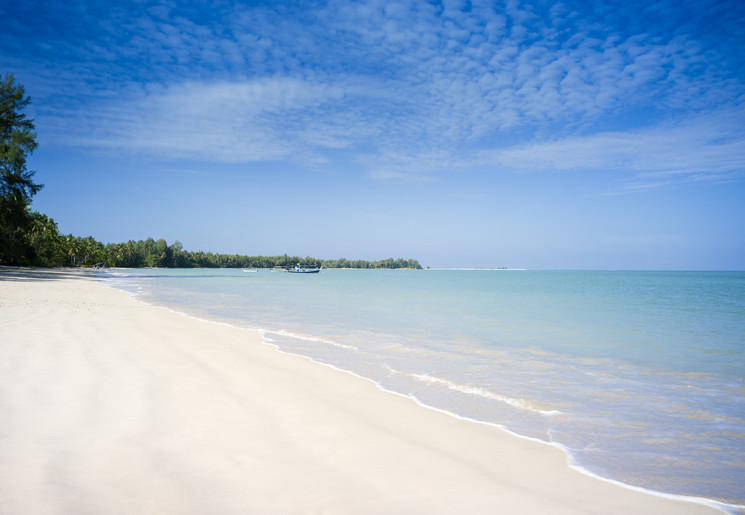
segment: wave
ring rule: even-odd
[[[351,345],[343,344],[327,339],[294,332],[282,329],[283,330],[264,330],[265,333],[294,338],[302,340],[323,343],[340,348],[351,350],[359,350],[358,347]]]
[[[465,394],[477,396],[504,403],[517,408],[537,413],[546,416],[554,416],[562,413],[558,410],[545,410],[523,399],[517,399],[497,394],[481,387],[464,385],[428,374],[421,374],[402,372],[388,367],[391,373],[413,378],[421,382],[429,384],[437,384],[445,386],[452,390],[458,391]]]

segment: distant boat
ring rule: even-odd
[[[299,264],[293,267],[287,267],[285,272],[292,273],[316,273],[320,272],[321,268],[320,266],[302,266]]]
[[[252,273],[256,273],[259,271],[255,269],[243,269],[242,272]]]

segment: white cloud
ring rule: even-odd
[[[145,153],[168,159],[188,158],[229,162],[282,159],[298,151],[297,145],[331,148],[345,146],[344,142],[329,129],[316,136],[307,132],[308,123],[317,117],[322,108],[340,98],[342,92],[335,87],[307,81],[274,78],[240,82],[186,83],[163,87],[150,87],[123,101],[105,101],[83,119],[78,113],[78,130],[66,124],[66,112],[57,117],[58,130],[67,134],[67,143],[97,148],[109,148]],[[305,134],[305,143],[298,141],[297,134]]]
[[[345,160],[358,163],[370,177],[420,177],[468,164],[464,149],[494,147],[518,133],[523,141],[541,140],[489,153],[495,165],[522,169],[588,167],[630,170],[639,173],[676,170],[711,169],[715,153],[737,156],[738,139],[729,138],[729,144],[697,140],[693,131],[669,126],[697,159],[678,159],[658,128],[619,133],[609,120],[638,117],[637,126],[694,109],[717,109],[742,93],[742,86],[718,61],[707,58],[705,45],[686,30],[621,30],[622,23],[608,21],[595,11],[579,13],[557,3],[546,13],[510,2],[503,5],[473,1],[467,10],[458,1],[439,6],[413,1],[351,3],[340,0],[310,10],[290,7],[224,5],[201,19],[180,8],[143,11],[127,20],[125,6],[110,14],[117,23],[104,22],[90,59],[63,70],[50,64],[46,80],[65,85],[54,106],[42,109],[38,121],[46,136],[61,143],[164,157],[236,162],[289,159],[314,167],[320,163],[333,164],[327,150],[345,150]],[[74,55],[74,45],[61,42],[60,55]],[[739,160],[734,156],[724,168],[737,168]],[[572,136],[595,131],[596,136]]]
[[[625,132],[607,132],[586,136],[575,136],[553,141],[536,142],[481,153],[481,159],[496,168],[522,172],[566,171],[631,172],[639,182],[630,189],[646,189],[666,184],[671,180],[723,180],[745,176],[745,131],[740,122],[745,116],[745,108],[732,108],[693,117],[677,124],[666,122],[654,127]]]

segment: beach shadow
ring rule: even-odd
[[[45,268],[23,267],[0,266],[0,281],[28,282],[51,281],[65,279],[73,279],[88,278],[95,279],[99,277],[94,270],[74,268]]]

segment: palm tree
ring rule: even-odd
[[[77,265],[77,257],[81,250],[80,238],[76,237],[71,234],[65,236],[65,243],[66,252],[69,258],[71,263]]]
[[[29,235],[29,242],[36,254],[36,260],[38,264],[47,266],[60,263],[62,256],[60,240],[57,225],[54,220],[46,215],[35,212],[31,214],[31,221]]]

